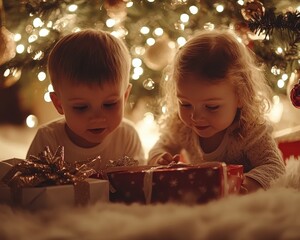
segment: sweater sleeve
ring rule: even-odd
[[[167,152],[171,154],[172,155],[178,154],[180,152],[181,148],[176,142],[174,138],[170,133],[165,132],[161,134],[159,139],[151,149],[149,152],[148,164],[151,165],[155,165],[160,156]]]
[[[252,131],[246,138],[246,142],[244,150],[249,161],[253,168],[247,173],[244,175],[255,180],[265,189],[269,189],[271,182],[280,177],[280,175],[284,174],[285,170],[284,162],[279,151],[276,143],[271,134],[273,129],[267,125],[260,125]]]

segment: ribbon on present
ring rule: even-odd
[[[96,158],[89,161],[81,162],[76,162],[75,164],[71,164],[65,161],[64,156],[64,146],[59,146],[54,154],[53,154],[47,145],[44,150],[37,156],[31,156],[27,159],[17,164],[10,169],[1,180],[11,188],[12,198],[13,204],[20,205],[22,201],[22,188],[27,187],[39,187],[72,184],[74,185],[74,197],[76,205],[83,205],[89,202],[90,197],[89,184],[84,180],[88,177],[96,173],[95,165],[99,157]]]
[[[151,202],[152,198],[152,191],[153,177],[153,173],[155,170],[162,169],[178,168],[183,167],[187,167],[192,166],[191,164],[187,163],[178,163],[174,161],[172,161],[167,165],[163,165],[153,166],[146,170],[145,169],[145,173],[143,181],[143,190],[146,204],[152,203]]]

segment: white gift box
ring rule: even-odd
[[[72,184],[60,185],[37,187],[11,188],[3,183],[0,184],[0,204],[7,204],[12,206],[21,207],[25,209],[32,210],[55,208],[65,206],[71,206],[93,204],[99,201],[105,202],[109,202],[109,182],[106,180],[102,180],[90,178],[87,178],[84,185],[80,184],[80,186]],[[13,166],[21,161],[20,159],[11,159],[0,162],[0,182],[3,177]]]

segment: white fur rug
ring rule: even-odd
[[[245,239],[300,239],[300,159],[291,158],[287,165],[287,174],[274,184],[270,190],[258,192],[242,196],[232,196],[208,203],[204,205],[196,205],[192,206],[171,204],[143,205],[136,204],[130,205],[107,203],[99,203],[95,205],[81,208],[67,208],[34,212],[29,212],[22,210],[15,210],[0,204],[0,239],[4,240],[31,239],[29,240],[57,239],[61,240],[66,239],[142,239],[169,239]]]

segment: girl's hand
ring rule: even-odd
[[[257,191],[257,190],[262,189],[262,186],[255,180],[251,178],[247,177],[246,176],[242,184],[240,191],[241,194],[245,194]]]
[[[177,154],[173,156],[169,153],[165,152],[167,153],[162,154],[157,161],[157,164],[162,165],[167,165],[171,163],[172,162],[177,162],[175,163],[179,162],[180,158],[180,156],[181,155]]]

